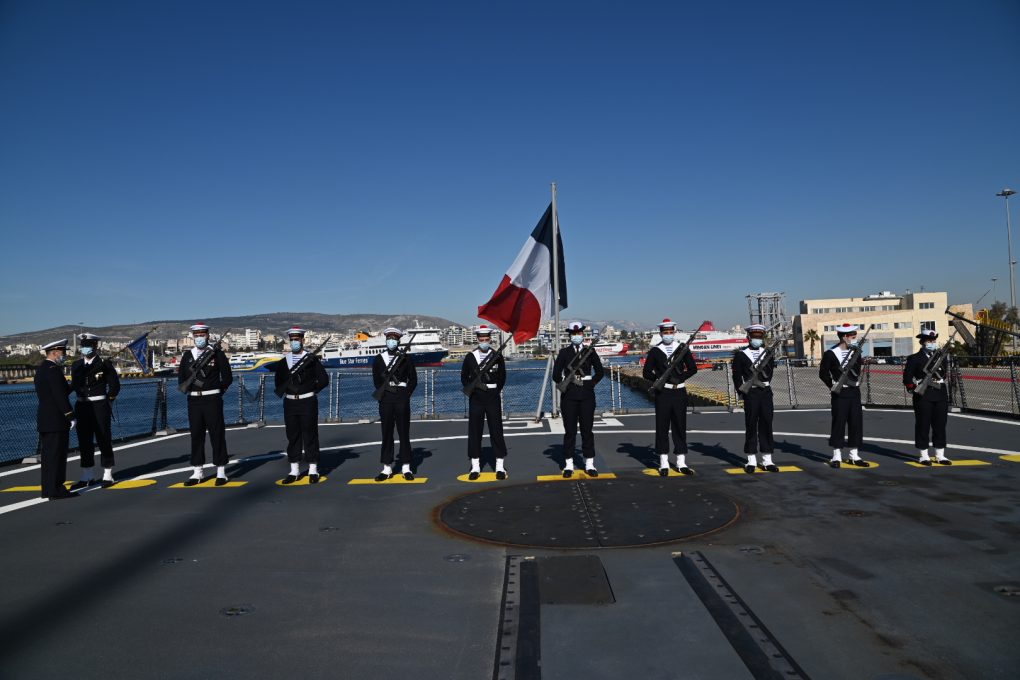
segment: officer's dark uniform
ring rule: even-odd
[[[95,462],[95,442],[99,445],[102,468],[114,468],[114,456],[112,444],[111,417],[112,403],[120,391],[119,377],[112,363],[108,358],[94,356],[90,359],[78,358],[71,366],[71,385],[76,395],[75,416],[78,422],[77,427],[82,468],[92,468]]]
[[[597,352],[591,351],[581,366],[571,375],[565,374],[570,363],[577,355],[585,350],[584,346],[571,344],[560,350],[554,363],[553,378],[557,384],[565,380],[574,381],[561,395],[561,409],[564,429],[563,448],[564,455],[568,460],[572,459],[575,451],[577,430],[580,424],[582,452],[585,459],[593,459],[595,454],[593,427],[596,402],[595,397],[595,386],[604,378],[604,369]],[[580,380],[585,376],[590,376],[589,380]]]
[[[930,443],[937,450],[945,449],[947,444],[946,427],[948,419],[949,403],[947,359],[935,373],[923,396],[912,394],[915,423],[915,447],[926,452]],[[922,349],[908,358],[902,375],[903,384],[912,391],[924,378],[924,369],[930,357],[935,352]]]
[[[689,401],[686,387],[679,387],[698,372],[692,353],[688,352],[680,364],[673,368],[662,389],[655,396],[655,441],[656,451],[660,456],[669,453],[669,434],[672,427],[674,454],[686,454],[688,450],[686,439],[686,418]],[[665,372],[669,357],[662,346],[656,346],[648,351],[643,369],[643,376],[646,380],[655,381]]]
[[[506,368],[503,356],[498,354],[488,365],[478,387],[470,393],[469,400],[468,454],[470,459],[479,459],[481,455],[481,447],[484,425],[487,419],[492,447],[497,459],[505,458],[507,454],[502,422],[501,393],[506,381]],[[483,355],[480,350],[474,350],[466,355],[462,365],[461,380],[462,384],[465,388],[472,383],[478,374],[480,362],[485,362],[487,357],[495,352],[491,349]]]
[[[37,427],[40,437],[41,469],[41,497],[46,498],[59,498],[73,496],[63,486],[65,480],[70,430],[74,412],[68,398],[73,388],[65,380],[62,367],[46,358],[37,367],[34,378],[34,385],[38,399],[37,418]]]
[[[302,447],[304,452],[304,462],[309,463],[318,463],[319,457],[318,416],[318,405],[317,394],[329,385],[330,379],[318,356],[307,353],[295,364],[296,373],[289,365],[288,356],[274,364],[276,394],[283,393],[284,422],[287,439],[287,460],[293,464],[302,461]]]
[[[393,430],[395,425],[400,442],[398,460],[401,465],[411,463],[410,427],[410,399],[417,385],[417,372],[409,356],[404,356],[389,382],[392,389],[384,392],[379,404],[382,432],[381,462],[385,465],[392,465],[394,458],[394,445]],[[399,350],[387,350],[375,356],[372,367],[374,384],[377,389],[383,385],[390,361],[394,360],[399,354]]]
[[[838,394],[831,394],[831,429],[828,444],[834,449],[840,449],[846,444],[853,448],[859,448],[863,442],[863,412],[859,385],[863,365],[859,358],[856,364],[850,371],[847,382]],[[819,369],[819,377],[829,387],[839,380],[842,373],[842,352],[837,346],[825,351]]]
[[[759,453],[770,454],[774,452],[773,427],[774,408],[773,393],[770,384],[772,380],[776,363],[773,355],[761,369],[759,381],[766,384],[752,386],[746,395],[742,395],[745,425],[745,436],[744,453],[751,455]],[[756,349],[748,346],[734,352],[732,363],[733,382],[738,394],[741,386],[747,381],[751,380],[754,371],[753,367],[765,349],[761,348]]]
[[[195,358],[193,351],[189,350],[183,354],[179,370],[179,384],[189,378],[194,371],[194,366],[209,352],[214,353],[209,361],[198,373],[198,377],[192,384],[188,393],[188,414],[191,437],[191,451],[190,464],[195,467],[205,465],[205,436],[208,431],[213,453],[213,463],[218,466],[226,466],[228,461],[223,410],[223,395],[232,383],[232,374],[227,357],[223,351],[210,346],[199,353],[199,359]]]

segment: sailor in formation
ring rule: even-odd
[[[583,343],[585,326],[579,322],[572,322],[568,327],[570,343],[559,351],[553,366],[553,378],[556,383],[570,382],[561,398],[561,409],[564,429],[563,450],[565,465],[562,473],[565,478],[572,477],[574,469],[574,457],[577,431],[580,425],[583,458],[585,462],[585,472],[592,477],[599,476],[594,464],[595,451],[593,430],[595,406],[595,387],[604,376],[604,370],[600,359],[593,346],[585,347]]]
[[[38,398],[37,421],[41,459],[41,497],[55,500],[76,497],[77,493],[70,492],[64,487],[70,432],[77,425],[69,398],[72,389],[64,377],[63,366],[66,360],[67,340],[63,339],[43,345],[42,350],[46,358],[37,366],[34,378],[34,386]]]
[[[831,394],[831,428],[828,442],[833,451],[830,467],[839,468],[842,462],[842,448],[849,445],[849,464],[861,467],[869,467],[869,463],[860,458],[859,449],[863,442],[863,410],[859,385],[863,364],[859,360],[850,368],[848,378],[840,392]],[[826,351],[820,364],[819,373],[820,378],[830,389],[841,377],[844,367],[852,358],[852,352],[858,348],[857,341],[858,329],[855,325],[844,323],[836,328],[839,343]]]
[[[394,449],[393,431],[395,426],[400,442],[398,457],[403,478],[409,481],[415,479],[411,467],[410,420],[411,413],[410,399],[417,385],[417,373],[406,349],[400,349],[400,339],[403,334],[399,329],[390,327],[385,330],[386,350],[376,355],[372,366],[374,387],[385,389],[378,404],[382,430],[381,462],[384,467],[374,480],[381,482],[393,477]]]
[[[682,361],[667,369],[670,360],[678,345],[676,341],[676,324],[666,317],[658,326],[660,342],[649,350],[643,368],[643,377],[651,382],[659,379],[668,369],[670,374],[660,390],[655,395],[655,445],[659,460],[659,476],[669,476],[669,435],[672,428],[673,448],[676,459],[676,469],[683,474],[692,475],[695,471],[687,465],[686,417],[689,402],[685,382],[697,373],[697,366],[691,353],[687,352]]]
[[[292,326],[287,331],[290,350],[283,359],[273,364],[274,371],[275,393],[284,399],[283,406],[285,430],[287,438],[287,459],[291,468],[282,483],[291,484],[301,476],[300,467],[303,458],[307,465],[308,483],[314,484],[319,482],[319,470],[318,402],[317,394],[329,385],[330,379],[318,356],[303,349],[306,330]]]
[[[190,463],[193,468],[193,475],[183,483],[187,486],[193,486],[203,481],[203,468],[205,464],[205,437],[208,432],[213,454],[213,463],[217,468],[215,485],[221,486],[229,482],[225,470],[228,460],[223,409],[223,396],[232,382],[232,374],[227,357],[222,350],[209,344],[209,326],[199,323],[190,327],[195,346],[185,352],[181,358],[178,377],[181,385],[194,375],[195,379],[187,392],[188,416],[191,439],[191,452]]]
[[[506,370],[504,357],[491,347],[492,329],[482,324],[475,331],[478,347],[466,355],[462,364],[461,381],[465,389],[473,387],[469,396],[468,451],[471,468],[469,474],[469,480],[477,480],[481,473],[481,447],[484,425],[488,422],[490,439],[495,456],[495,471],[497,480],[504,480],[508,477],[504,462],[507,452],[503,431],[501,393],[506,381]]]
[[[766,329],[763,324],[753,324],[747,327],[748,346],[736,351],[732,361],[733,383],[743,401],[745,428],[744,453],[748,456],[743,470],[748,473],[753,473],[758,465],[757,454],[762,453],[761,467],[770,472],[780,471],[771,458],[774,450],[773,427],[774,405],[771,384],[775,367],[774,355],[763,360]],[[746,392],[741,392],[741,387],[748,381],[752,382]],[[755,378],[755,368],[760,368]]]
[[[88,332],[78,336],[80,343],[80,357],[71,365],[71,386],[76,395],[75,412],[82,472],[80,481],[71,487],[72,492],[87,487],[95,482],[95,446],[97,442],[100,450],[100,462],[103,469],[101,484],[104,488],[114,485],[113,471],[114,461],[111,426],[112,420],[112,404],[120,390],[119,377],[111,361],[98,353],[99,337]]]
[[[938,334],[933,330],[924,330],[916,336],[921,342],[921,350],[907,358],[902,378],[907,389],[911,391],[915,418],[915,445],[919,453],[919,463],[928,466],[933,465],[929,456],[929,441],[935,450],[936,462],[942,465],[951,465],[952,461],[945,456],[946,442],[946,428],[949,409],[948,376],[948,368],[945,362],[935,371],[929,384],[923,395],[918,395],[914,391],[925,376],[925,371],[929,361],[938,349],[937,342]]]

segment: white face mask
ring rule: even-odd
[[[757,338],[751,338],[750,343],[751,347],[756,349],[762,347],[763,343],[763,339]]]
[[[94,350],[91,346],[84,346],[80,349],[82,356],[89,357],[93,354]]]
[[[583,335],[571,335],[570,338],[571,342],[575,345],[580,345],[583,341]]]
[[[935,342],[929,342],[925,343],[925,348],[929,351],[935,351],[937,348],[937,343]]]
[[[203,349],[207,346],[208,342],[208,338],[204,336],[196,336],[194,339],[195,346],[199,349]]]
[[[386,345],[389,350],[395,350],[398,346],[398,340],[390,338],[386,340]]]
[[[670,345],[674,342],[675,336],[672,334],[667,334],[665,335],[661,335],[661,339],[662,343],[666,345]]]

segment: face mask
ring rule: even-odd
[[[929,343],[925,343],[925,348],[929,351],[933,351],[937,349],[937,343],[933,342],[927,342]]]
[[[491,347],[490,342],[484,341],[483,341],[479,343],[479,349],[483,352],[487,352],[490,348]]]
[[[53,359],[56,364],[58,365],[62,365],[65,363],[66,359],[66,355],[65,354],[61,354],[54,359]]]
[[[853,348],[855,348],[859,347],[859,342],[855,339],[853,340],[848,340],[848,347]]]
[[[671,334],[667,335],[662,335],[661,340],[663,344],[668,345],[673,344],[675,336]]]
[[[88,357],[92,355],[94,351],[95,350],[91,347],[87,346],[83,346],[81,349],[81,354],[86,357]]]
[[[570,338],[571,342],[575,345],[580,345],[583,341],[583,335],[571,335]]]
[[[390,350],[395,350],[398,346],[398,340],[390,338],[386,340],[386,347]]]
[[[763,344],[763,340],[758,338],[751,338],[750,343],[751,347],[756,348],[760,348]]]
[[[207,345],[208,341],[207,337],[203,336],[199,336],[194,338],[196,348],[200,349],[204,349]]]
[[[293,353],[300,352],[302,347],[302,342],[297,340],[293,340],[289,342]]]

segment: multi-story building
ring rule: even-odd
[[[820,340],[815,343],[814,358],[819,359],[824,351],[838,342],[836,328],[845,322],[860,326],[859,338],[870,325],[871,329],[863,348],[864,356],[904,356],[915,352],[918,346],[915,336],[922,330],[934,329],[942,340],[947,339],[951,331],[946,311],[948,306],[948,292],[909,292],[899,295],[886,290],[878,294],[861,297],[818,299],[800,301],[800,313],[793,318],[795,350],[798,358],[811,357],[810,341],[805,341],[804,334],[814,329]],[[971,304],[952,306],[953,311],[972,318],[974,313]]]

